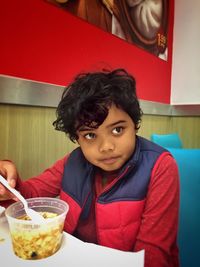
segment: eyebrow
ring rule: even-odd
[[[121,120],[117,121],[111,124],[107,125],[106,129],[107,128],[110,128],[115,126],[121,123],[126,123],[126,121],[124,120]],[[92,128],[85,126],[84,128],[84,126],[80,128],[79,131],[79,132],[90,131],[96,130],[96,128]]]
[[[117,125],[121,123],[125,123],[127,121],[123,120],[118,120],[120,121],[117,121],[107,126],[107,128],[116,126]]]

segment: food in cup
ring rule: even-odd
[[[51,212],[39,212],[42,216],[44,219],[54,218],[54,217],[58,216],[58,214]],[[26,214],[23,215],[18,217],[17,219],[24,220],[31,220],[29,216]]]
[[[34,198],[30,199],[27,199],[30,207],[34,209],[38,212],[45,218],[44,222],[39,222],[37,223],[31,220],[26,214],[24,210],[23,204],[19,202],[13,204],[6,209],[6,216],[8,220],[10,232],[13,248],[14,253],[19,257],[26,260],[35,260],[45,258],[50,256],[57,252],[60,247],[62,243],[63,230],[65,218],[69,208],[67,204],[63,201],[59,199],[49,198]]]
[[[24,230],[16,229],[16,231],[12,231],[11,234],[12,241],[14,253],[21,258],[26,259],[41,259],[49,256],[53,254],[60,248],[62,235],[63,223],[55,226],[44,225],[31,229],[27,232],[24,232]],[[45,219],[54,218],[58,215],[57,214],[48,212],[40,212]],[[30,218],[26,215],[16,218],[22,220],[30,220]]]

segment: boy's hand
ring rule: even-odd
[[[7,180],[11,187],[15,188],[17,180],[18,174],[17,170],[15,166],[12,162],[8,161],[4,160],[6,161],[0,161],[0,174]],[[16,200],[16,197],[0,183],[0,201],[5,200],[13,199]]]

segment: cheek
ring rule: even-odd
[[[135,148],[135,138],[131,136],[130,136],[126,138],[125,138],[121,144],[121,149],[122,149],[121,151],[128,156],[130,156],[133,152]]]
[[[96,154],[94,147],[92,147],[87,145],[85,146],[81,146],[82,151],[85,157],[89,162],[93,163],[95,158],[95,154]]]

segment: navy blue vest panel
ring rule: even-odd
[[[62,182],[62,190],[73,198],[82,208],[84,204],[86,199],[89,195],[91,193],[92,181],[94,175],[93,173],[94,169],[92,165],[86,160],[80,148],[76,148],[70,155],[64,168],[64,172]]]
[[[136,147],[134,152],[132,156],[128,161],[123,167],[119,175],[119,176],[123,175],[114,186],[109,190],[105,192],[99,197],[98,202],[103,203],[107,203],[124,200],[130,200],[135,201],[144,199],[146,195],[150,179],[151,173],[155,163],[160,155],[166,150],[159,146],[141,137],[137,136],[136,139]],[[62,190],[67,194],[71,196],[81,207],[85,206],[84,209],[89,209],[92,198],[92,188],[93,180],[95,172],[95,167],[88,162],[85,158],[80,148],[76,148],[70,155],[65,165],[63,177],[62,182]]]
[[[132,200],[136,201],[139,200],[143,200],[146,196],[147,191],[150,179],[151,173],[155,163],[162,152],[166,151],[162,147],[155,145],[151,142],[141,137],[137,137],[136,146],[135,150],[132,156],[122,169],[121,174],[126,168],[127,170],[123,176],[123,178],[118,181],[110,191],[106,192],[100,196],[99,201],[101,203],[105,203],[123,200]]]

